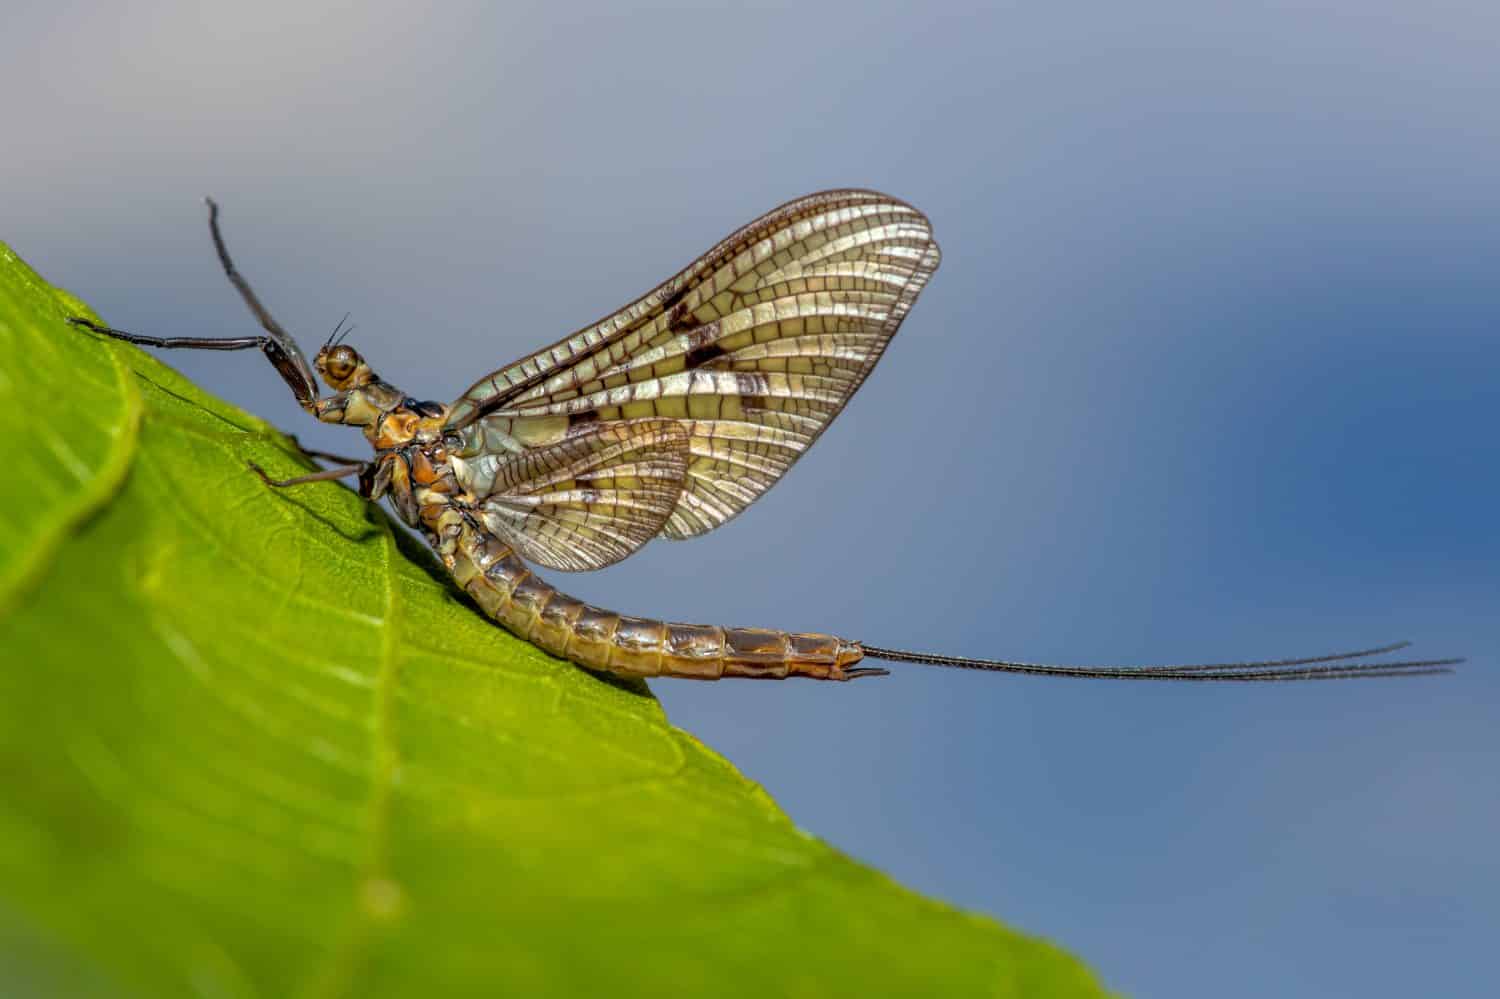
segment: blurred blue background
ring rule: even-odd
[[[573,330],[648,288],[738,225],[793,196],[830,186],[872,186],[908,199],[932,216],[946,260],[878,370],[809,458],[741,519],[693,544],[658,543],[606,573],[552,580],[597,604],[683,620],[827,631],[884,645],[1045,661],[1124,663],[1299,655],[1412,637],[1419,653],[1471,655],[1460,676],[1425,681],[1213,687],[1009,678],[903,667],[892,679],[846,686],[656,683],[669,714],[764,784],[800,824],[911,886],[1059,941],[1123,992],[1152,997],[1483,995],[1500,918],[1500,662],[1500,454],[1500,7],[1491,2],[1058,3],[1001,5],[537,6],[284,3],[9,4],[0,79],[9,147],[0,158],[0,237],[119,326],[164,335],[254,333],[211,256],[199,197],[216,194],[237,259],[284,324],[316,341],[349,309],[375,368],[420,398],[450,399],[480,374]],[[251,355],[169,358],[206,386],[331,450],[358,449],[348,431],[311,426],[268,366]]]

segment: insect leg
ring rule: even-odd
[[[209,226],[216,253],[227,278],[239,293],[242,299],[269,335],[260,345],[264,353],[286,382],[301,406],[308,408],[318,395],[317,384],[311,368],[294,339],[276,321],[258,299],[247,280],[236,270],[218,226],[218,205],[212,198],[204,198],[209,210]]]
[[[166,349],[189,349],[227,351],[259,349],[271,360],[293,391],[299,403],[306,406],[316,398],[316,391],[307,387],[312,382],[303,383],[288,376],[282,365],[285,355],[278,343],[268,336],[229,337],[225,338],[191,337],[171,337],[167,338],[138,334],[102,325],[82,317],[67,317],[67,323],[138,346]]]
[[[249,467],[269,486],[283,488],[315,482],[333,480],[361,474],[365,467],[364,463],[342,466],[281,480],[273,479],[258,465],[252,462],[248,462]]]
[[[363,464],[362,459],[348,457],[320,450],[309,448],[302,444],[296,435],[289,435],[291,442],[304,454],[313,458],[337,463],[341,465],[358,465]]]
[[[80,317],[70,317],[66,320],[71,324],[136,345],[167,349],[239,350],[264,347],[269,338],[262,336],[227,338],[178,337],[164,338],[142,335],[98,324],[88,319]]]
[[[71,324],[136,345],[170,349],[239,350],[257,348],[262,351],[288,385],[297,401],[305,409],[310,409],[318,395],[317,383],[312,369],[295,341],[272,317],[234,266],[220,232],[217,220],[218,206],[210,199],[205,199],[208,205],[211,236],[223,270],[268,335],[251,337],[213,338],[191,337],[162,338],[135,334],[105,326],[80,317],[69,317]]]

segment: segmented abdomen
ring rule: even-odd
[[[779,679],[794,676],[833,680],[850,679],[845,670],[864,657],[859,645],[830,635],[675,623],[631,617],[590,606],[560,592],[539,578],[501,540],[466,525],[453,552],[452,576],[489,615],[514,634],[559,657],[590,669],[641,677],[666,676],[712,680],[728,677]]]

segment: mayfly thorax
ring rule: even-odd
[[[681,540],[709,532],[753,503],[812,445],[869,374],[938,265],[940,254],[926,216],[900,200],[866,190],[834,190],[794,200],[734,232],[653,291],[557,343],[483,377],[450,404],[417,401],[382,379],[336,328],[310,364],[294,340],[270,315],[232,263],[218,226],[216,204],[208,202],[211,237],[224,271],[266,332],[256,337],[144,337],[75,317],[73,324],[141,346],[222,350],[261,349],[305,411],[324,422],[360,427],[375,454],[357,461],[309,451],[339,464],[305,476],[265,482],[278,488],[353,476],[367,499],[387,499],[402,521],[424,534],[456,582],[484,612],[516,636],[588,669],[637,676],[851,679],[888,673],[860,663],[870,659],[1016,673],[1145,680],[1272,681],[1445,673],[1459,659],[1368,661],[1407,644],[1275,661],[1136,667],[1046,665],[907,652],[821,634],[672,623],[603,611],[559,592],[532,572],[527,563],[569,572],[618,563],[657,535]],[[320,396],[319,377],[333,392]]]

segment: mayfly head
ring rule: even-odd
[[[337,392],[362,387],[375,381],[375,375],[356,350],[347,344],[325,344],[319,351],[314,360],[314,365],[318,373],[329,386]]]

